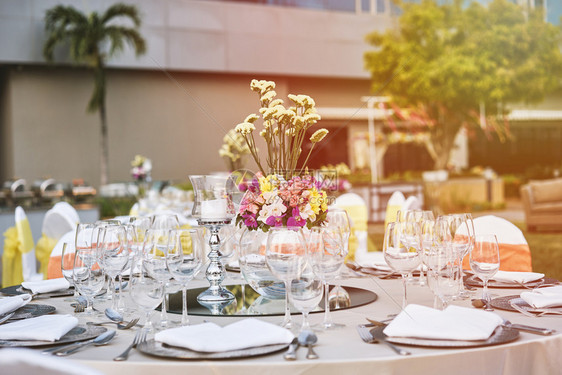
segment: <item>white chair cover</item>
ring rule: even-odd
[[[508,220],[492,215],[481,216],[473,220],[474,225],[475,235],[491,234],[495,234],[499,243],[510,244],[528,244],[521,230]]]
[[[406,200],[402,192],[396,190],[391,196],[387,203],[385,217],[385,229],[389,222],[394,222],[396,219],[397,211],[401,210]]]
[[[35,247],[29,222],[25,213],[22,207],[18,206],[15,211],[15,222],[19,240],[22,245],[23,252],[22,253],[22,274],[24,281],[35,281],[43,279],[42,275],[37,273],[37,266],[35,254]]]
[[[401,208],[401,211],[412,210],[421,209],[421,203],[419,199],[415,196],[409,196],[403,204]]]
[[[80,218],[76,210],[73,206],[66,202],[58,202],[53,206],[52,210],[59,212],[60,212],[70,219],[74,226],[75,225],[79,223],[80,223]]]
[[[43,221],[42,230],[42,234],[56,240],[60,239],[64,234],[75,228],[77,223],[68,215],[64,211],[53,208],[46,213]]]

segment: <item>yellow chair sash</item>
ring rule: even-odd
[[[4,232],[4,247],[2,257],[2,287],[6,287],[23,283],[23,278],[21,248],[16,227],[11,227]]]
[[[36,257],[40,264],[40,268],[39,272],[44,275],[43,276],[45,279],[47,276],[47,271],[51,253],[57,243],[57,240],[47,236],[44,233],[41,238],[38,240],[36,248]]]

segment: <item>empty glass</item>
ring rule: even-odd
[[[391,268],[402,275],[404,293],[402,303],[402,308],[405,308],[407,304],[407,281],[408,273],[416,269],[421,264],[421,245],[415,246],[412,243],[412,238],[404,232],[403,223],[394,222],[396,223],[389,223],[386,228],[383,245],[383,251],[384,259]],[[418,241],[422,242],[418,232]]]
[[[320,328],[326,330],[344,327],[343,324],[334,323],[330,314],[329,297],[329,283],[335,279],[341,271],[347,253],[345,250],[344,239],[341,231],[336,227],[327,226],[329,227],[316,227],[312,229],[309,235],[309,239],[307,257],[314,271],[322,280],[324,284],[325,300],[325,309],[324,320]]]
[[[166,261],[169,271],[174,279],[181,283],[182,287],[182,320],[181,324],[185,326],[189,324],[189,320],[187,312],[187,285],[202,268],[204,253],[202,244],[202,240],[199,233],[196,229],[178,229],[171,232],[170,239],[173,245],[168,247],[166,255]]]
[[[317,307],[322,298],[323,287],[323,283],[320,277],[317,276],[309,265],[307,265],[301,275],[298,278],[291,280],[289,297],[292,305],[301,312],[303,317],[300,332],[310,329],[308,318],[309,313]]]
[[[284,281],[285,289],[285,312],[284,319],[280,326],[290,329],[292,327],[289,300],[290,286],[291,280],[299,277],[305,264],[306,258],[306,245],[301,227],[281,227],[279,228],[271,228],[268,234],[265,258],[268,267],[274,276]]]
[[[152,277],[145,267],[143,258],[139,255],[134,258],[133,265],[134,272],[131,274],[130,281],[131,284],[130,293],[131,298],[136,305],[145,313],[145,321],[144,328],[148,333],[154,329],[150,318],[151,313],[162,301],[164,294],[164,284],[156,278]]]
[[[121,225],[108,225],[100,233],[100,239],[98,247],[100,252],[101,264],[103,265],[104,271],[109,278],[108,291],[112,300],[112,308],[117,310],[117,300],[115,284],[115,278],[120,275],[129,262],[129,253],[128,248],[126,228]],[[121,286],[120,284],[119,296],[121,296]]]
[[[73,276],[75,257],[75,252],[73,248],[66,243],[63,243],[62,251],[61,256],[61,272],[64,278],[69,282],[71,286],[74,286]],[[67,302],[72,302],[76,300],[79,295],[77,288],[74,287],[74,296],[69,298],[64,299]]]
[[[85,310],[85,315],[94,315],[93,304],[93,298],[103,289],[105,282],[105,275],[100,264],[100,259],[95,250],[92,253],[91,249],[77,249],[74,261],[73,278],[73,282],[78,291],[87,301],[87,306]]]
[[[500,261],[499,248],[496,236],[492,234],[486,234],[482,235],[476,235],[475,238],[474,247],[470,253],[470,265],[472,270],[483,282],[484,288],[483,286],[482,298],[489,303],[490,299],[487,288],[489,279],[493,277],[499,269],[500,265]]]
[[[459,266],[459,259],[456,250],[449,244],[439,244],[435,241],[429,248],[426,254],[426,263],[428,267],[428,283],[430,288],[441,303],[440,309],[446,308],[449,302],[458,295],[460,287],[459,281],[462,277],[461,269]]]

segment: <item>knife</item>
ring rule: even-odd
[[[387,337],[383,332],[383,331],[380,326],[376,328],[374,328],[369,331],[373,338],[386,345],[398,354],[401,355],[406,356],[411,354],[412,353],[408,351],[397,347],[387,341]]]

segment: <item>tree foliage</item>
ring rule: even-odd
[[[429,150],[434,156],[436,169],[446,167],[455,137],[461,127],[480,123],[479,111],[482,103],[488,115],[487,126],[502,135],[506,125],[503,119],[508,110],[507,103],[541,101],[545,95],[559,86],[562,75],[562,56],[560,52],[561,33],[557,27],[544,22],[542,9],[524,9],[505,0],[495,0],[486,7],[476,2],[465,5],[463,0],[454,0],[440,6],[435,0],[423,0],[419,3],[397,3],[404,10],[398,21],[398,27],[382,33],[375,32],[367,36],[367,40],[375,49],[365,54],[366,67],[372,74],[373,90],[390,95],[396,103],[404,107],[416,108],[429,118],[430,143]]]
[[[94,89],[88,105],[88,111],[93,112],[99,111],[101,123],[101,184],[106,184],[108,176],[108,154],[107,123],[105,109],[106,86],[105,65],[108,58],[123,50],[126,44],[132,45],[137,57],[146,51],[145,42],[138,30],[141,23],[140,15],[134,6],[119,3],[111,6],[102,14],[95,12],[86,15],[75,8],[71,6],[58,5],[48,10],[45,17],[45,28],[47,35],[43,50],[43,54],[46,60],[50,62],[54,60],[55,48],[59,45],[68,43],[70,57],[75,63],[84,64],[94,71]],[[122,19],[128,19],[132,23],[132,27],[122,25]]]

